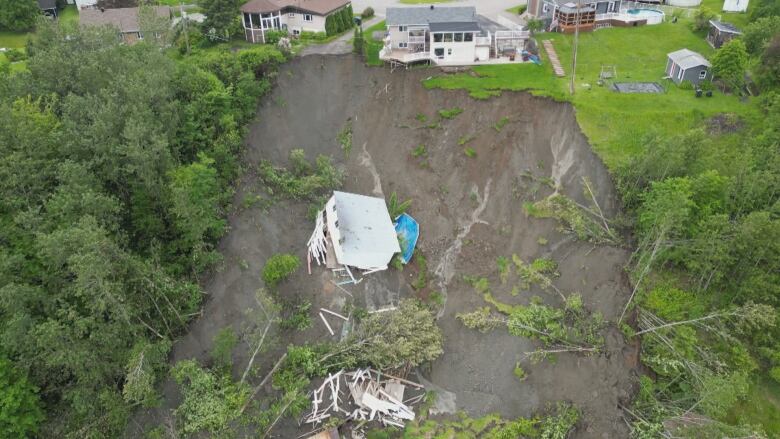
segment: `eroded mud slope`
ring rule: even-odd
[[[442,393],[436,408],[445,415],[461,409],[474,416],[496,411],[508,417],[527,416],[555,401],[569,400],[583,410],[583,421],[575,436],[585,438],[615,438],[628,437],[617,404],[629,400],[637,358],[616,329],[607,330],[607,353],[596,356],[559,355],[556,362],[529,363],[523,354],[534,349],[535,342],[499,331],[484,334],[465,328],[454,316],[486,304],[463,279],[463,274],[489,277],[495,298],[508,303],[527,303],[534,294],[553,304],[556,298],[534,288],[514,296],[497,279],[496,258],[515,254],[527,261],[544,256],[557,260],[561,276],[555,282],[562,291],[581,293],[587,307],[615,320],[628,295],[622,269],[628,255],[625,250],[579,242],[559,232],[557,222],[526,217],[521,202],[551,194],[550,182],[579,203],[589,203],[582,191],[582,177],[587,177],[597,192],[598,203],[611,217],[619,206],[608,173],[579,130],[572,106],[520,93],[506,93],[487,101],[475,101],[462,92],[423,89],[421,81],[437,70],[395,71],[365,67],[354,57],[309,57],[293,60],[281,70],[277,86],[261,106],[247,140],[246,162],[250,170],[238,188],[236,205],[259,185],[251,169],[263,158],[283,166],[291,149],[303,148],[311,159],[318,154],[331,155],[346,172],[345,191],[384,196],[396,191],[400,198],[414,200],[410,212],[422,225],[418,250],[426,256],[433,277],[432,286],[447,296],[439,321],[445,336],[445,354],[420,376]],[[261,282],[258,274],[268,256],[281,251],[305,255],[304,246],[312,225],[306,218],[306,204],[282,201],[266,212],[258,208],[238,209],[230,218],[231,230],[221,243],[226,265],[204,283],[210,297],[202,317],[194,323],[191,332],[174,346],[173,361],[195,357],[205,361],[215,331],[232,323],[238,330]],[[412,270],[381,272],[352,290],[358,302],[387,301],[414,294],[408,285]],[[339,309],[345,301],[328,283],[330,274],[316,268],[312,276],[299,272],[286,286],[290,293],[308,298],[316,305]],[[276,334],[280,345],[328,336],[317,320],[309,331],[293,335]],[[354,135],[351,153],[345,155],[335,137],[351,117]],[[439,109],[463,108],[463,112],[452,119],[439,118]],[[511,372],[519,360],[529,374],[522,383]],[[176,388],[169,383],[165,390],[169,401],[177,401]],[[267,369],[276,357],[271,351],[261,361]],[[291,424],[279,430],[280,437],[294,432]],[[536,181],[520,177],[534,174]],[[235,367],[241,370],[244,355]]]

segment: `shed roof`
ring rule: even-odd
[[[140,30],[138,15],[139,8],[133,8],[99,9],[82,9],[79,13],[79,21],[81,25],[88,26],[97,26],[110,25],[119,28],[121,32],[125,33],[130,32],[139,32]],[[170,17],[170,8],[166,6],[155,6],[154,9],[158,16],[163,17]]]
[[[46,11],[44,10],[56,9],[56,0],[37,0],[38,5],[40,9]]]
[[[351,0],[251,0],[239,8],[242,12],[251,13],[267,13],[279,11],[286,8],[292,8],[314,13],[318,15],[326,15],[351,3]]]
[[[341,238],[338,243],[334,242],[336,249],[337,258],[341,264],[363,268],[376,267],[385,267],[395,253],[401,252],[397,236],[384,199],[350,193],[334,191],[335,206],[339,233]]]
[[[670,59],[684,70],[690,68],[705,65],[703,66],[712,67],[708,60],[698,53],[687,49],[682,49],[668,54],[668,58]]]
[[[717,29],[721,32],[736,34],[741,34],[743,33],[732,24],[715,20],[709,20],[709,24]]]
[[[723,11],[730,12],[744,12],[748,9],[749,0],[725,0],[723,6]]]
[[[443,32],[447,31],[452,32],[460,32],[481,31],[480,25],[476,22],[472,21],[473,22],[457,22],[435,23],[431,23],[429,27],[431,32]]]
[[[386,23],[388,26],[409,25],[423,25],[433,23],[441,23],[472,22],[476,21],[476,9],[473,7],[445,7],[391,7],[386,9]]]

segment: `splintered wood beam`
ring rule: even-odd
[[[319,314],[319,315],[326,327],[331,335],[331,336],[335,335],[335,334],[331,327],[322,313],[321,311]]]

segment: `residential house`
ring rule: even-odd
[[[527,13],[535,18],[544,20],[547,28],[554,20],[557,11],[563,7],[568,12],[574,12],[578,3],[573,3],[572,0],[529,0],[528,3]],[[585,2],[579,3],[581,8],[580,12],[584,14],[592,12],[594,16],[591,22],[595,20],[597,15],[600,18],[606,18],[606,14],[618,14],[621,9],[621,0],[599,0],[597,1]]]
[[[305,31],[312,32],[326,32],[326,18],[351,5],[351,0],[251,0],[240,8],[243,16],[242,20],[246,40],[253,43],[265,43],[265,32],[272,30],[285,30],[295,35]]]
[[[743,34],[736,27],[728,23],[713,20],[709,20],[710,28],[706,38],[709,44],[716,49],[721,47],[724,44],[734,38]]]
[[[474,7],[431,7],[395,7],[387,8],[386,15],[387,34],[384,40],[384,46],[380,53],[380,59],[407,64],[416,61],[430,61],[437,64],[448,65],[459,65],[489,62],[492,59],[500,58],[502,53],[511,49],[513,54],[523,49],[529,36],[527,31],[498,30],[493,33],[482,29]]]
[[[126,8],[106,9],[88,8],[84,9],[79,12],[79,21],[81,26],[112,26],[118,29],[119,36],[126,44],[133,44],[147,37],[141,29],[139,21],[139,8]],[[171,11],[169,7],[165,6],[154,6],[154,11],[159,17],[169,19],[171,18]]]
[[[334,191],[333,196],[326,202],[325,207],[317,216],[314,231],[307,244],[309,265],[313,259],[320,263],[325,263],[327,267],[339,271],[345,271],[353,281],[357,281],[349,267],[363,271],[363,274],[386,269],[393,256],[401,251],[396,232],[384,199],[345,192]]]
[[[57,9],[56,0],[38,0],[37,3],[40,9],[45,15],[49,15],[55,17],[57,16]]]
[[[711,63],[700,54],[687,49],[682,49],[668,54],[668,59],[666,69],[666,75],[678,85],[684,81],[689,81],[695,85],[703,81],[712,81]]]

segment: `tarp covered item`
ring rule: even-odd
[[[412,258],[419,234],[419,225],[416,220],[407,214],[405,213],[396,218],[395,228],[401,247],[402,264],[407,264]]]

